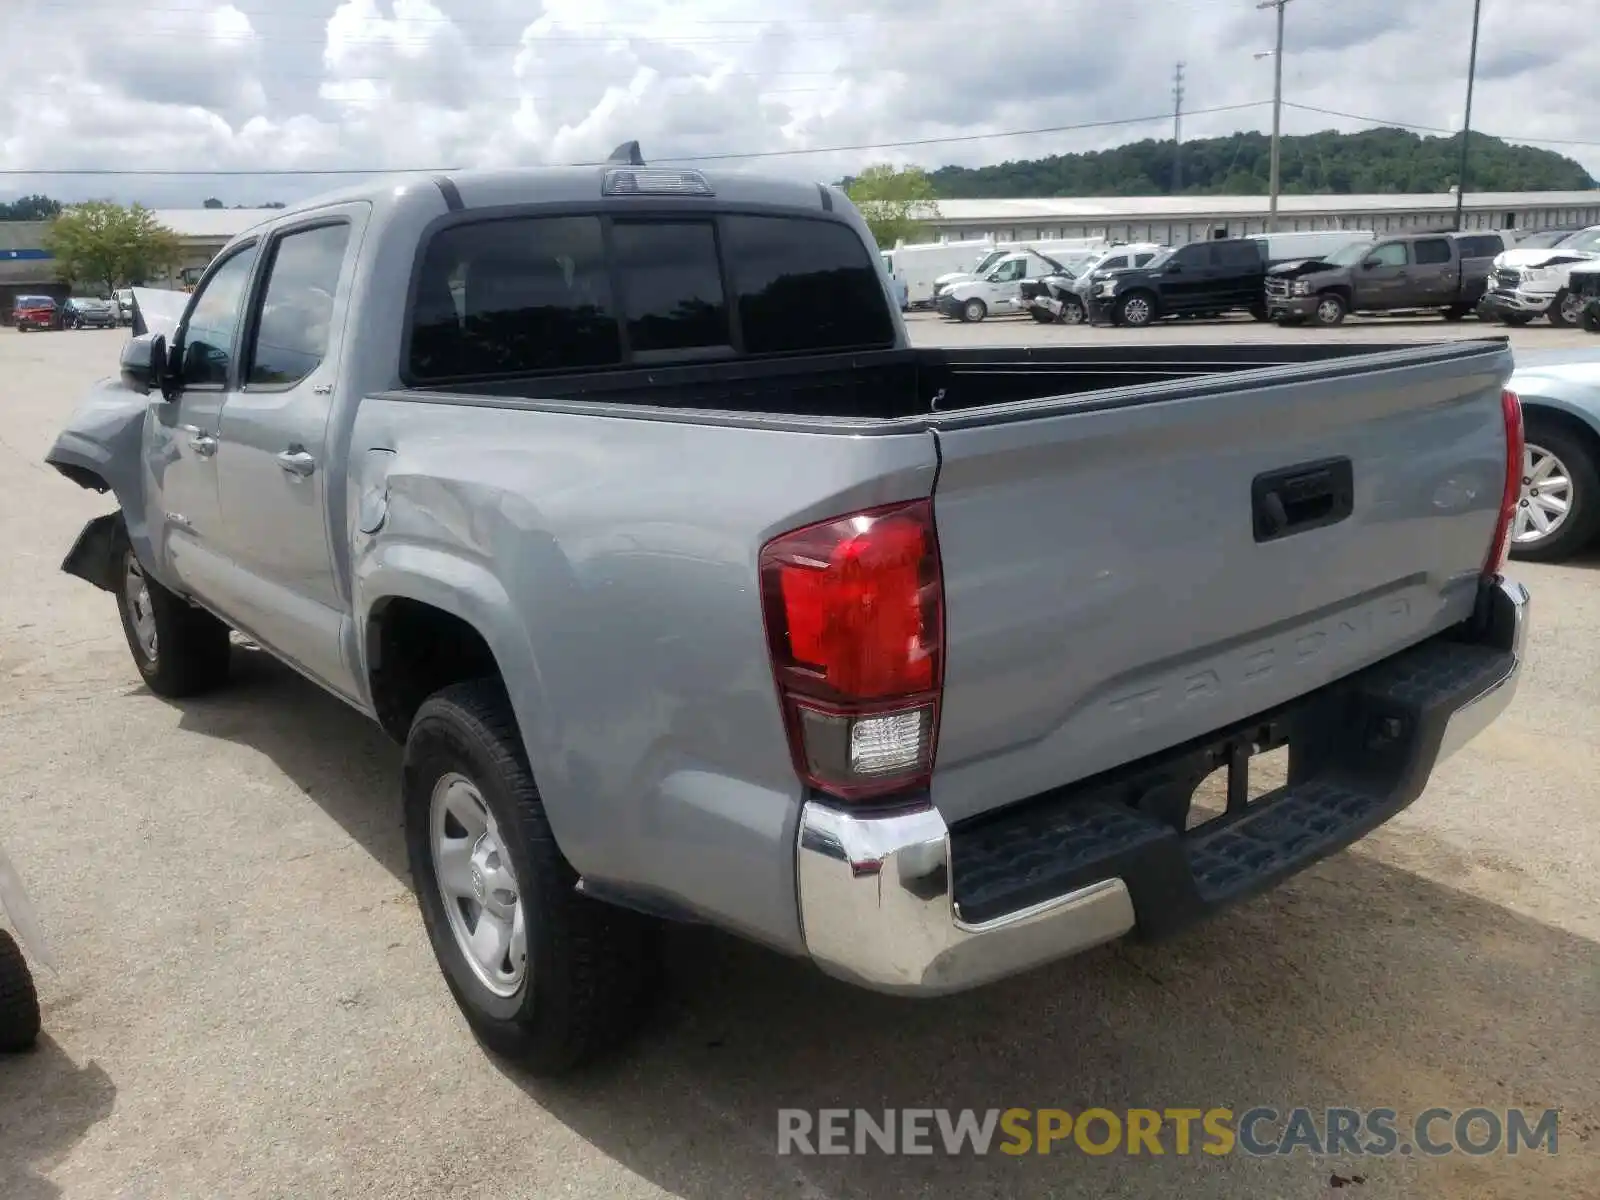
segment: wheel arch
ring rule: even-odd
[[[1591,414],[1568,402],[1556,401],[1540,396],[1521,396],[1525,426],[1530,420],[1550,424],[1578,439],[1589,453],[1593,464],[1600,470],[1600,414]]]

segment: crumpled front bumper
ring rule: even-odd
[[[1529,599],[1521,584],[1502,579],[1485,587],[1474,620],[1200,745],[1189,745],[950,829],[933,806],[879,814],[854,812],[813,799],[804,804],[798,838],[798,898],[807,953],[829,974],[881,991],[924,995],[958,991],[1079,952],[1130,933],[1157,937],[1276,883],[1364,836],[1419,796],[1435,766],[1488,726],[1512,702],[1523,658]],[[1199,781],[1215,767],[1282,738],[1292,749],[1288,784],[1246,805],[1243,780],[1226,814],[1184,833],[1151,813],[1176,779]]]
[[[1520,289],[1496,289],[1486,292],[1482,299],[1482,305],[1492,313],[1497,311],[1520,313],[1537,316],[1546,312],[1554,298],[1554,292],[1536,292]]]

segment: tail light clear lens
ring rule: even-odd
[[[1522,481],[1525,465],[1525,441],[1522,409],[1518,395],[1509,389],[1502,392],[1502,408],[1506,446],[1505,475],[1499,517],[1490,550],[1482,571],[1485,577],[1497,576],[1503,569],[1508,555],[1513,526],[1521,497]]]
[[[931,501],[923,500],[848,514],[779,535],[762,548],[759,567],[769,649],[796,770],[811,785],[842,799],[864,799],[925,785],[932,773],[944,660],[942,578]]]

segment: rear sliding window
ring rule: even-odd
[[[408,377],[414,382],[750,355],[892,346],[895,331],[874,261],[849,226],[804,218],[726,215],[699,219],[614,219],[588,216],[503,219],[451,226],[434,235],[425,248],[411,315]]]

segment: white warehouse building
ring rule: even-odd
[[[950,241],[988,237],[1005,242],[1084,237],[1178,245],[1207,238],[1224,227],[1230,237],[1266,233],[1269,202],[1267,196],[1184,196],[949,200],[938,201],[938,216],[930,218],[919,241]],[[1383,233],[1454,226],[1455,195],[1447,194],[1280,195],[1277,227],[1282,231],[1357,229]],[[1600,225],[1600,190],[1584,191],[1513,193],[1468,193],[1463,204],[1463,228],[1490,230]]]

